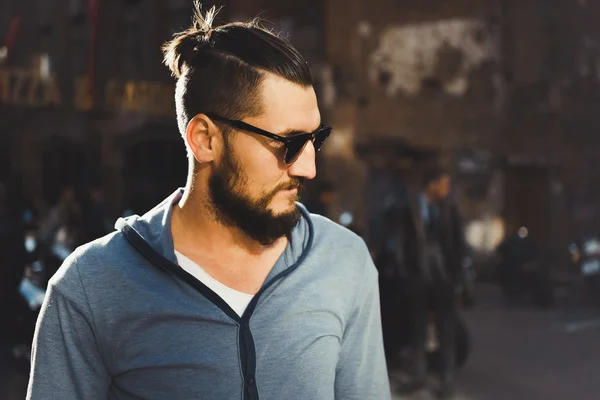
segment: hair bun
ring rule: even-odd
[[[165,53],[164,62],[170,69],[173,75],[177,77],[181,76],[184,63],[189,63],[198,55],[201,50],[214,47],[214,42],[212,37],[215,31],[211,26],[218,11],[214,6],[207,11],[205,15],[202,15],[200,3],[196,0],[195,5],[195,15],[193,27],[176,35],[175,39],[166,45],[163,49]]]
[[[195,1],[194,14],[194,22],[193,27],[197,30],[205,33],[206,37],[209,38],[213,30],[212,26],[216,15],[220,11],[215,6],[211,7],[203,16],[201,9],[200,1]]]

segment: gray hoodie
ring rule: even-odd
[[[294,229],[288,246],[241,318],[216,294],[177,265],[170,227],[172,205],[182,196],[180,189],[142,217],[134,216],[117,222],[117,231],[78,249],[68,258],[51,280],[36,328],[32,356],[32,367],[27,399],[87,400],[92,399],[181,399],[230,400],[337,399],[382,400],[391,398],[382,343],[377,275],[366,246],[358,236],[322,217],[308,214],[301,205],[303,218]]]

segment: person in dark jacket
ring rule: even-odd
[[[410,195],[408,203],[397,212],[399,245],[399,250],[402,254],[403,271],[405,271],[408,290],[405,294],[409,325],[408,340],[414,359],[414,376],[413,389],[422,388],[425,384],[427,373],[427,329],[431,311],[435,314],[441,356],[439,365],[440,379],[439,396],[443,398],[450,396],[453,391],[456,360],[456,335],[457,311],[455,292],[461,281],[461,264],[465,250],[462,220],[456,206],[450,198],[451,184],[449,174],[440,167],[435,166],[424,171],[421,188],[418,193]]]

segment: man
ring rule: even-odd
[[[376,271],[363,241],[347,230],[322,217],[310,215],[296,201],[304,181],[315,177],[315,156],[331,129],[322,125],[309,70],[299,53],[283,40],[252,22],[212,27],[214,8],[202,17],[198,8],[194,25],[165,46],[165,60],[178,78],[175,97],[179,126],[191,159],[187,185],[142,217],[134,216],[116,223],[119,231],[78,249],[52,278],[36,330],[28,399],[94,399],[390,399],[390,394],[382,344]]]
[[[443,398],[450,396],[453,391],[456,360],[456,333],[457,315],[455,293],[456,287],[461,283],[461,264],[464,252],[464,238],[461,219],[456,207],[450,199],[450,177],[441,167],[433,166],[424,171],[421,191],[410,199],[406,207],[396,214],[400,227],[398,236],[401,244],[399,250],[404,266],[402,270],[407,277],[410,289],[404,298],[408,298],[408,312],[411,328],[408,339],[413,351],[415,366],[415,379],[411,387],[417,389],[425,385],[427,373],[427,363],[426,342],[430,312],[434,311],[439,335],[440,356],[440,385],[438,395]]]

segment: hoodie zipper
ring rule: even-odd
[[[250,319],[262,294],[274,284],[295,270],[304,260],[307,256],[313,243],[313,226],[307,211],[301,208],[299,209],[308,223],[309,231],[309,238],[307,244],[298,260],[291,266],[274,277],[256,293],[248,305],[241,318],[226,302],[208,287],[184,270],[178,265],[172,262],[152,248],[132,226],[127,224],[122,229],[123,234],[132,247],[147,259],[150,263],[169,275],[174,276],[185,282],[222,310],[228,316],[238,324],[240,357],[243,375],[243,400],[260,400],[256,380],[256,353],[254,341],[250,327]]]

